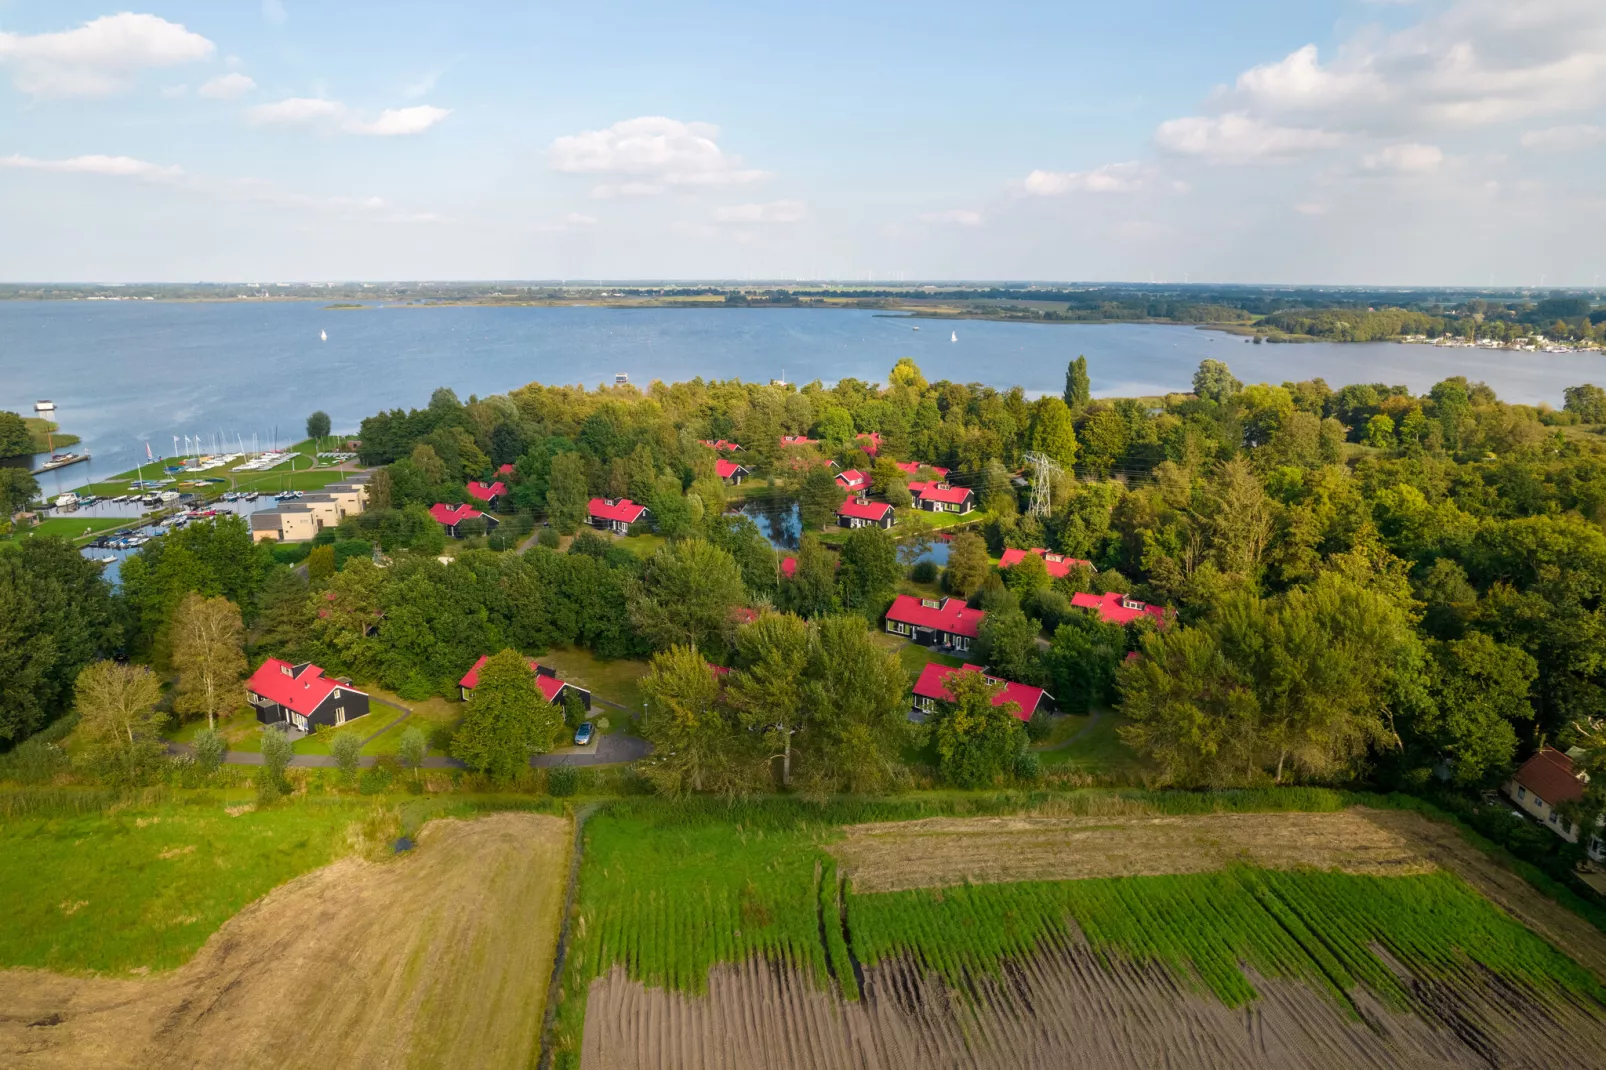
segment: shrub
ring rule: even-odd
[[[202,729],[194,738],[194,759],[197,773],[202,777],[211,777],[223,763],[227,751],[226,743],[222,735],[214,729]]]
[[[276,543],[272,545],[272,554],[276,563],[286,565],[294,566],[307,558],[311,551],[312,547],[308,542],[286,544]]]
[[[264,728],[261,749],[263,764],[258,777],[258,787],[259,803],[263,805],[271,804],[287,792],[288,786],[283,773],[293,755],[293,745],[286,733],[274,728]]]
[[[1039,708],[1033,715],[1026,725],[1027,737],[1032,742],[1038,742],[1048,737],[1052,729],[1052,724],[1050,716],[1046,710]]]
[[[560,544],[561,538],[556,529],[550,526],[544,526],[539,533],[537,541],[540,546],[555,550]]]
[[[925,584],[934,582],[937,578],[939,569],[935,562],[928,560],[923,560],[916,563],[910,570],[910,578],[915,582]]]
[[[1016,779],[1023,782],[1032,782],[1038,780],[1041,774],[1041,768],[1039,756],[1034,752],[1024,749],[1017,754],[1014,772]]]
[[[357,773],[362,742],[357,736],[349,733],[338,736],[331,744],[330,750],[342,778],[349,784]]]
[[[572,766],[564,765],[550,768],[547,772],[547,789],[549,794],[555,797],[567,797],[575,794],[579,786],[579,771]]]

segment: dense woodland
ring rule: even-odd
[[[377,414],[362,423],[362,460],[375,467],[371,508],[305,548],[255,546],[237,519],[193,526],[153,543],[124,565],[122,589],[112,593],[75,551],[43,539],[0,557],[0,737],[15,743],[71,709],[77,671],[96,658],[120,653],[165,675],[183,674],[179,626],[192,593],[238,607],[248,654],[308,659],[411,698],[446,694],[480,654],[579,646],[606,658],[651,658],[644,732],[659,745],[646,774],[664,792],[761,790],[776,782],[810,792],[893,789],[921,771],[957,785],[1035,777],[1021,722],[993,705],[985,679],[954,686],[954,700],[924,728],[906,722],[908,673],[873,633],[898,590],[947,591],[989,612],[974,657],[1000,677],[1047,686],[1062,710],[1118,709],[1127,739],[1175,785],[1367,782],[1412,790],[1489,787],[1543,741],[1596,747],[1606,674],[1606,460],[1596,426],[1606,417],[1606,392],[1588,384],[1568,390],[1564,410],[1504,404],[1483,384],[1448,378],[1423,396],[1389,384],[1242,384],[1219,362],[1201,363],[1190,393],[1140,399],[1091,399],[1084,361],[1071,363],[1063,397],[926,379],[905,359],[881,386],[849,379],[825,388],[700,381],[591,389],[537,385],[464,403],[444,388],[422,409]],[[981,510],[952,525],[948,566],[905,565],[898,544],[930,535],[915,512],[891,532],[826,528],[841,496],[821,458],[872,472],[872,494],[907,505],[903,460],[953,469],[952,482],[977,489]],[[706,438],[738,441],[754,475],[741,493],[799,501],[809,528],[790,578],[752,521],[729,511]],[[447,541],[426,506],[463,499],[465,479],[495,478],[504,465],[511,503],[496,534],[461,540],[449,564],[437,559]],[[591,495],[630,496],[653,509],[651,553],[580,528]],[[1169,627],[1106,625],[1069,604],[1085,590],[1126,593],[1172,610]],[[1002,575],[992,561],[1005,548],[1044,547],[1091,563],[1052,580],[1034,555]],[[1026,451],[1058,461],[1047,516],[1027,516]],[[542,732],[507,736],[513,748],[541,747]],[[781,448],[781,435],[810,435],[819,445]],[[867,433],[881,436],[877,458],[862,452]]]

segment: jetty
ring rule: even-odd
[[[91,457],[88,452],[81,453],[52,454],[49,461],[37,468],[32,470],[30,474],[35,476],[78,463],[90,461]]]

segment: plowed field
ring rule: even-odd
[[[412,853],[381,865],[349,857],[274,890],[226,923],[188,964],[147,981],[79,978],[32,970],[0,971],[0,1066],[22,1070],[101,1070],[105,1068],[472,1067],[524,1069],[534,1061],[562,903],[571,840],[567,820],[508,812],[470,821],[442,820],[426,824]]]

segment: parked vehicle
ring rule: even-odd
[[[584,722],[577,728],[574,738],[574,742],[576,746],[587,746],[593,741],[594,735],[594,725],[590,722]]]

